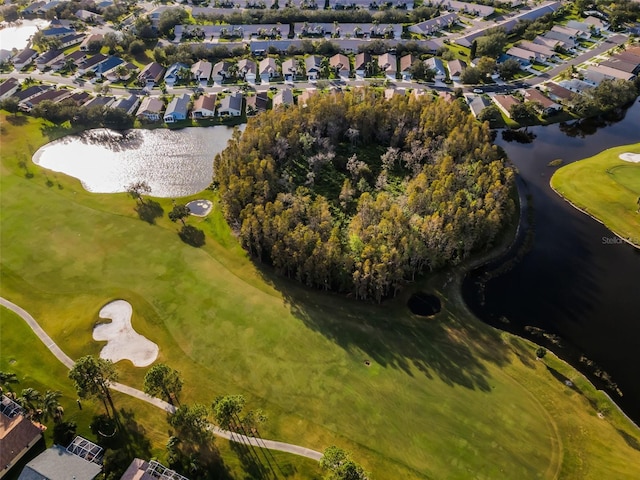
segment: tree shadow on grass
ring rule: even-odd
[[[6,121],[12,125],[15,126],[22,126],[26,124],[28,120],[27,117],[21,115],[19,116],[9,115],[7,116],[6,117]]]
[[[547,369],[552,376],[569,388],[579,394],[583,396],[583,392],[573,383],[573,381],[549,365],[545,365]],[[593,401],[589,400],[593,407],[597,409]]]
[[[363,366],[372,361],[382,366],[399,369],[412,376],[418,371],[430,379],[437,377],[450,386],[458,385],[470,389],[491,390],[486,361],[502,366],[511,362],[511,347],[502,340],[500,332],[483,324],[446,296],[459,287],[450,285],[445,292],[435,290],[442,300],[442,311],[429,319],[420,318],[411,314],[406,303],[411,293],[409,289],[399,298],[377,305],[353,300],[340,295],[308,290],[292,281],[278,276],[268,268],[258,266],[265,280],[282,293],[293,315],[302,321],[307,327],[324,335],[347,351],[362,350]]]
[[[230,442],[231,449],[237,456],[241,462],[243,470],[247,479],[273,480],[287,476],[277,463],[271,452],[265,449],[258,448],[245,442]]]
[[[152,225],[156,223],[156,219],[162,217],[164,213],[164,210],[158,202],[148,199],[142,203],[138,203],[135,208],[135,210],[138,215],[140,219]]]
[[[631,448],[635,450],[640,451],[640,441],[635,437],[631,435],[625,431],[621,429],[616,429],[617,431]]]

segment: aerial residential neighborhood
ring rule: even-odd
[[[640,0],[4,0],[0,12],[0,480],[164,480],[279,479],[283,480],[574,479],[640,478],[640,373],[637,280],[640,276]]]

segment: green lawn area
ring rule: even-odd
[[[71,358],[99,353],[101,345],[90,336],[101,306],[119,297],[133,304],[133,328],[160,346],[159,360],[182,372],[185,382],[182,401],[210,403],[217,394],[243,393],[250,408],[262,408],[269,417],[262,436],[321,450],[334,443],[346,449],[378,479],[476,478],[634,478],[640,476],[640,432],[569,366],[550,356],[535,362],[535,345],[484,325],[467,310],[458,292],[464,268],[438,273],[411,286],[396,299],[377,306],[339,296],[310,291],[250,262],[222,217],[215,192],[206,191],[188,198],[212,199],[216,208],[206,219],[188,219],[206,232],[206,245],[198,250],[182,243],[167,216],[172,199],[155,199],[166,214],[153,225],[141,221],[134,211],[135,202],[125,194],[92,194],[85,191],[77,180],[37,168],[28,159],[40,145],[61,133],[60,129],[28,117],[2,118],[0,181],[2,220],[0,248],[1,295],[28,310]],[[12,338],[28,336],[4,310],[1,317],[2,363],[15,356],[15,369],[24,364],[21,375],[31,375],[44,385],[63,381],[66,376],[47,355],[27,346],[8,356]],[[134,411],[137,419],[147,427],[153,453],[162,449],[167,439],[166,416],[118,395],[117,402]],[[405,304],[413,289],[440,294],[444,309],[428,320],[410,314]],[[117,364],[122,382],[140,389],[145,371],[123,361]],[[302,478],[311,478],[318,473],[307,463],[288,460]],[[28,179],[18,161],[27,161],[33,177]],[[559,380],[566,376],[576,384],[574,390]],[[603,420],[592,405],[607,411]]]
[[[551,186],[561,195],[584,211],[595,217],[618,235],[640,246],[640,216],[637,212],[639,206],[637,202],[640,197],[640,164],[627,162],[620,159],[619,155],[626,152],[640,153],[640,143],[609,149],[593,157],[573,163],[559,169],[551,178]]]

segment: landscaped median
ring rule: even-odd
[[[35,150],[60,130],[38,119],[20,116],[0,119],[2,149],[0,187],[2,241],[0,245],[0,295],[25,308],[70,358],[99,353],[103,345],[93,340],[92,333],[103,305],[120,298],[133,305],[132,327],[159,347],[158,360],[179,371],[185,381],[181,402],[210,404],[218,395],[241,394],[270,417],[260,433],[266,437],[322,451],[333,443],[348,450],[377,480],[440,478],[638,478],[640,474],[640,432],[575,370],[551,356],[535,361],[536,345],[491,328],[474,318],[464,305],[457,282],[463,271],[436,272],[414,288],[439,296],[442,310],[429,318],[412,315],[405,304],[413,292],[406,289],[398,299],[376,305],[307,289],[250,262],[221,215],[217,193],[207,190],[190,199],[211,199],[214,210],[206,217],[188,220],[206,233],[206,245],[196,249],[179,241],[178,227],[167,218],[172,199],[155,199],[165,211],[153,226],[137,218],[135,202],[125,194],[94,194],[85,191],[78,180],[38,168],[29,159]],[[0,368],[37,379],[36,387],[63,390],[69,417],[74,413],[75,391],[66,379],[67,370],[46,352],[23,322],[7,311],[0,311]],[[132,399],[117,397],[118,406],[126,406],[147,429],[152,454],[165,462],[168,431],[165,412]],[[121,383],[140,389],[147,369],[123,361],[116,363]],[[289,478],[315,477],[314,464],[287,456],[287,463],[300,471]],[[234,462],[249,475],[250,469],[227,449],[222,455],[226,465]]]
[[[568,165],[559,169],[551,179],[551,187],[573,205],[604,224],[617,235],[635,245],[640,247],[640,160],[640,142],[606,150],[595,156]]]

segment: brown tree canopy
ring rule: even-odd
[[[472,252],[489,246],[515,209],[510,194],[514,172],[491,141],[487,124],[480,124],[457,102],[450,103],[428,96],[395,96],[387,101],[375,90],[358,89],[333,95],[314,95],[305,105],[272,110],[250,120],[244,134],[236,133],[226,149],[215,158],[214,172],[227,220],[239,233],[243,246],[255,257],[274,266],[278,272],[317,288],[354,292],[356,298],[381,300],[385,296],[394,295],[403,284],[422,271],[461,261]]]

